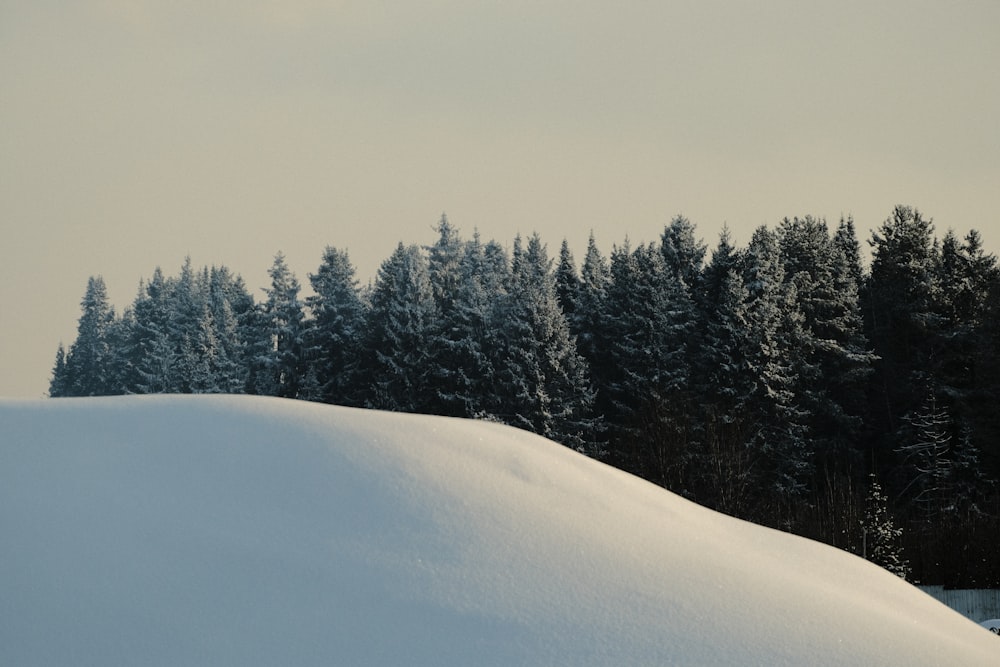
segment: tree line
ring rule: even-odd
[[[88,280],[75,342],[58,350],[49,392],[52,397],[145,393],[253,393],[362,407],[493,420],[541,434],[722,512],[852,550],[917,581],[965,586],[1000,586],[1000,566],[992,554],[1000,526],[1000,271],[974,229],[961,238],[951,229],[938,239],[931,221],[909,206],[897,206],[871,237],[871,268],[864,268],[854,222],[845,218],[834,227],[809,215],[758,228],[744,248],[736,247],[725,229],[710,253],[690,221],[679,216],[666,225],[659,241],[634,246],[627,240],[604,256],[592,236],[579,266],[565,241],[553,259],[538,235],[515,239],[509,250],[498,242],[466,238],[442,215],[432,246],[398,245],[369,285],[361,287],[346,251],[327,246],[317,271],[308,275],[313,294],[301,298],[301,285],[279,252],[269,272],[271,283],[258,303],[240,278],[224,267],[195,269],[187,259],[177,276],[167,277],[158,269],[141,284],[133,304],[117,314],[100,276]]]

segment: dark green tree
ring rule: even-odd
[[[367,320],[361,372],[365,380],[365,403],[368,407],[403,412],[425,412],[438,403],[431,375],[432,345],[439,317],[426,259],[417,245],[404,246],[401,242],[390,258],[381,264],[371,297],[371,306]]]
[[[67,396],[99,396],[114,393],[113,378],[110,374],[112,367],[112,352],[109,341],[110,331],[115,319],[114,311],[109,302],[105,282],[101,276],[93,276],[88,279],[86,291],[81,303],[82,313],[78,323],[77,336],[65,359],[65,384]]]
[[[305,353],[310,363],[321,400],[330,403],[357,406],[362,404],[360,388],[359,362],[363,339],[366,313],[353,266],[346,251],[327,246],[317,273],[308,275],[314,294],[305,299],[313,318],[307,322],[307,349]]]
[[[252,393],[290,398],[298,397],[300,385],[307,372],[307,366],[303,349],[305,328],[303,304],[299,298],[300,284],[285,262],[283,254],[279,251],[270,270],[271,286],[264,290],[268,297],[259,309],[251,378],[252,384]]]

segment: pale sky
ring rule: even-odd
[[[139,281],[159,266],[174,276],[188,254],[196,266],[223,264],[242,275],[259,300],[275,253],[282,251],[303,285],[317,268],[326,244],[347,249],[365,283],[399,242],[429,244],[442,211],[461,231],[506,243],[537,230],[554,256],[565,237],[580,260],[591,229],[605,254],[627,237],[634,243],[656,240],[672,216],[687,215],[711,248],[726,223],[741,246],[761,223],[774,226],[785,216],[854,217],[863,242],[899,203],[916,206],[943,231],[979,229],[994,253],[1000,243],[1000,2],[886,1],[651,2],[425,0],[408,2],[285,0],[278,2],[181,0],[131,1],[0,0],[0,295],[0,396],[44,396],[58,343],[72,343],[88,276],[102,274],[118,311],[133,301]]]

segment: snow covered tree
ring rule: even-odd
[[[869,486],[864,517],[861,523],[863,539],[863,557],[905,580],[910,576],[910,567],[908,562],[903,556],[900,540],[903,533],[902,529],[896,526],[889,512],[888,502],[875,475],[871,474],[869,478]]]
[[[689,291],[693,294],[699,290],[703,263],[706,252],[706,245],[696,238],[696,226],[683,216],[677,216],[666,226],[661,236],[661,243],[660,247],[664,260],[666,269],[671,272],[684,283]]]
[[[428,338],[427,376],[429,395],[424,409],[438,414],[469,416],[468,412],[476,402],[470,394],[471,385],[477,383],[478,372],[473,367],[479,343],[469,320],[469,299],[478,300],[468,291],[476,289],[479,278],[478,269],[470,266],[465,244],[458,231],[443,214],[436,228],[438,239],[434,244],[426,248],[428,271],[436,308],[436,318]],[[482,247],[478,246],[481,258]]]
[[[172,286],[158,266],[148,281],[140,282],[139,291],[133,303],[133,310],[136,321],[132,334],[131,349],[133,354],[136,377],[132,390],[138,393],[165,393],[179,391],[177,360],[178,352],[171,338],[170,317]]]
[[[226,267],[213,267],[209,273],[207,302],[208,314],[212,319],[215,342],[214,379],[218,391],[224,393],[242,393],[245,389],[247,377],[246,340],[246,328],[244,323],[254,308],[253,300],[239,277],[234,277]],[[200,336],[204,337],[207,333],[201,332]],[[207,316],[203,312],[202,321]]]
[[[614,249],[611,259],[611,281],[605,314],[612,376],[607,383],[606,390],[615,412],[607,417],[617,445],[614,455],[623,459],[623,465],[640,475],[676,490],[678,479],[672,473],[678,449],[685,447],[689,434],[687,394],[690,387],[690,360],[688,347],[694,332],[696,315],[686,284],[667,265],[660,249],[651,244],[631,250],[629,246]]]
[[[81,303],[82,313],[78,323],[77,336],[66,355],[65,366],[65,384],[67,396],[98,396],[113,393],[111,386],[113,378],[108,374],[111,369],[112,353],[109,343],[109,333],[115,319],[114,311],[109,303],[105,282],[101,276],[93,276],[88,279],[86,291]]]
[[[380,267],[371,296],[371,306],[367,320],[362,373],[366,382],[365,402],[368,407],[403,412],[422,412],[436,401],[429,376],[432,338],[439,317],[426,259],[417,245],[404,246],[401,242],[395,251]]]
[[[949,483],[953,463],[952,454],[953,443],[952,422],[947,410],[940,405],[933,391],[929,391],[921,408],[910,413],[905,418],[909,428],[904,429],[904,442],[897,448],[909,471],[909,481],[905,489],[918,505],[923,508],[926,516],[932,517],[941,513],[950,500]]]
[[[575,261],[567,240],[565,238],[561,243],[559,259],[555,272],[556,290],[560,305],[568,320],[572,322],[575,316],[581,286],[580,279],[577,273]]]
[[[799,397],[804,409],[808,411],[808,423],[817,455],[828,464],[844,459],[858,439],[864,406],[862,398],[875,358],[868,348],[861,317],[857,283],[852,260],[845,255],[846,244],[838,244],[831,238],[825,221],[808,216],[783,220],[778,230],[785,281],[794,286],[796,308],[802,313],[802,362],[799,367]]]
[[[512,262],[512,278],[510,290],[501,303],[501,366],[498,373],[499,397],[504,410],[499,416],[507,423],[534,432],[581,451],[589,451],[593,446],[596,428],[590,414],[593,397],[585,362],[578,352],[565,317],[560,307],[550,261],[539,237],[536,233],[529,239],[527,248],[523,250],[519,238],[515,243]]]
[[[777,235],[762,226],[754,233],[744,255],[744,279],[748,294],[746,317],[748,328],[747,362],[755,384],[748,405],[755,423],[750,443],[762,457],[758,473],[761,477],[764,505],[770,505],[756,520],[770,523],[787,521],[787,511],[805,496],[807,481],[812,470],[812,454],[807,433],[806,416],[798,396],[800,372],[804,363],[802,347],[802,315],[796,305],[795,286],[786,282]]]
[[[748,362],[749,330],[747,315],[749,295],[740,270],[740,255],[731,244],[728,230],[724,228],[710,261],[703,271],[702,292],[699,296],[699,331],[692,367],[694,400],[691,407],[696,423],[685,459],[685,475],[692,485],[694,498],[699,502],[730,515],[739,515],[748,505],[755,483],[754,470],[760,453],[748,444],[755,423],[749,414],[748,402],[755,385]]]
[[[65,349],[61,342],[58,347],[49,387],[48,395],[53,398],[68,396],[67,395],[66,358]]]
[[[461,265],[463,253],[463,245],[458,230],[449,221],[443,213],[436,228],[438,240],[427,248],[427,269],[434,296],[439,310],[446,318],[450,313],[453,302],[458,292],[461,279]]]
[[[487,261],[486,250],[477,232],[471,241],[465,244],[459,269],[461,275],[449,312],[442,313],[437,330],[435,344],[436,355],[434,385],[443,415],[500,420],[495,414],[500,405],[494,386],[499,355],[499,332],[502,326],[496,320],[497,305],[506,297],[508,280],[506,262],[498,264]]]
[[[928,371],[933,365],[933,351],[941,321],[936,309],[939,282],[936,278],[939,252],[933,237],[933,224],[915,209],[897,205],[892,214],[872,236],[872,262],[865,309],[869,337],[880,360],[875,366],[876,376],[872,385],[878,393],[871,402],[878,423],[872,424],[882,433],[892,433],[897,430],[901,416],[920,406],[923,390],[930,378]]]
[[[313,316],[308,325],[308,348],[306,355],[310,362],[320,399],[329,403],[358,406],[362,401],[359,391],[358,363],[364,331],[365,309],[355,276],[355,270],[346,251],[327,246],[321,264],[316,274],[310,274],[309,279],[315,294],[305,299]]]
[[[271,279],[271,287],[264,290],[268,297],[260,307],[258,316],[255,353],[252,363],[253,373],[251,377],[253,393],[291,398],[297,398],[300,384],[307,371],[303,352],[304,316],[303,303],[299,300],[300,284],[285,262],[283,254],[279,251],[269,272]]]

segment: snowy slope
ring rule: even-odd
[[[998,638],[889,574],[838,550],[724,517],[535,436],[495,424],[348,409],[264,398],[203,396],[1,401],[0,416],[0,665],[664,665],[668,664],[811,665],[1000,665]]]

